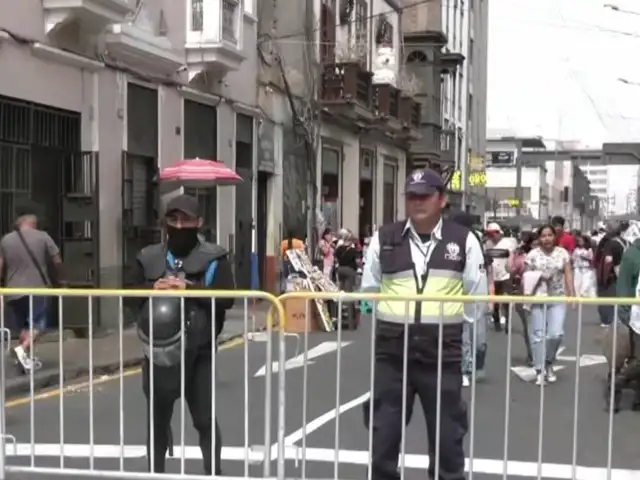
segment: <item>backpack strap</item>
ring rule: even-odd
[[[213,283],[214,278],[217,267],[217,260],[212,260],[209,264],[205,272],[204,281],[204,285],[209,288]],[[166,258],[168,264],[171,268],[175,268],[175,259],[171,252],[167,251]]]

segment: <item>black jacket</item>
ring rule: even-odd
[[[205,242],[198,245],[184,261],[186,278],[192,283],[187,285],[187,289],[235,290],[235,283],[228,251],[222,247]],[[134,264],[130,266],[125,276],[124,287],[128,289],[152,289],[155,282],[165,276],[167,270],[166,253],[166,246],[162,244],[154,244],[141,250]],[[215,333],[217,338],[223,328],[227,310],[233,307],[234,302],[233,298],[220,297],[215,299]],[[211,315],[212,309],[210,297],[195,297],[186,299],[184,308],[201,308],[211,324]],[[125,305],[131,314],[130,318],[135,319],[141,308],[146,305],[148,298],[133,297],[125,299]],[[213,260],[217,261],[217,266],[211,285],[204,287],[204,276],[208,265]],[[207,331],[197,332],[203,344],[207,343],[211,338],[211,333],[208,327]],[[152,268],[144,267],[145,262],[150,256],[158,261],[153,262]]]

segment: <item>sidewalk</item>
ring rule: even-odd
[[[120,348],[120,336],[118,331],[101,332],[92,341],[93,373],[98,376],[118,373],[122,361],[123,370],[141,365],[143,358],[142,349],[135,325],[124,329],[122,333],[122,348]],[[42,368],[34,374],[34,392],[60,385],[60,347],[59,336],[56,331],[50,338],[44,338],[36,347],[36,354],[42,363]],[[62,367],[65,385],[89,373],[89,340],[75,338],[66,330],[63,337],[63,358]],[[30,375],[22,374],[13,363],[13,356],[8,356],[6,362],[6,379],[5,394],[7,399],[30,392]],[[218,338],[218,346],[244,336],[245,313],[242,306],[228,311],[224,329]],[[256,306],[255,319],[250,306],[247,314],[248,332],[265,330],[269,304],[264,302]],[[122,360],[119,356],[122,351]]]

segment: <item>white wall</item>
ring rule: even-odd
[[[541,205],[541,198],[544,194],[543,189],[546,185],[546,174],[543,168],[537,167],[522,167],[521,185],[522,189],[527,188],[531,190],[530,200],[527,202],[523,202],[523,206],[528,206],[531,210],[531,214],[537,218],[545,218],[546,208]],[[486,167],[487,183],[487,188],[515,188],[516,182],[516,168],[492,167]]]
[[[560,211],[562,207],[561,202],[564,185],[564,170],[568,168],[567,165],[570,162],[550,161],[545,162],[545,167],[547,171],[546,176],[546,182],[548,186],[548,210],[550,215],[553,215]]]

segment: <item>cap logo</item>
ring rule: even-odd
[[[422,183],[424,180],[424,172],[420,170],[419,170],[412,173],[412,183]]]

